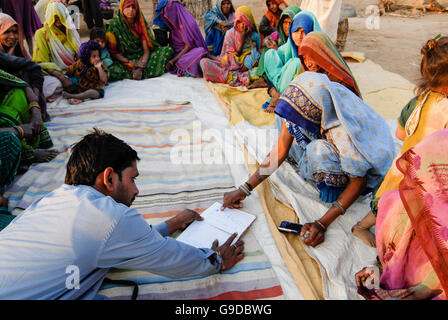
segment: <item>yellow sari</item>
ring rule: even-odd
[[[438,93],[432,91],[420,95],[415,108],[406,122],[405,128],[406,134],[401,151],[394,160],[393,164],[407,151],[413,147],[426,137],[437,131],[441,130],[448,127],[448,98]],[[399,189],[399,184],[403,177],[403,174],[393,165],[388,172],[376,194],[377,199],[387,192]]]
[[[65,71],[70,65],[74,63],[80,44],[80,38],[72,19],[67,9],[62,3],[57,2],[53,2],[48,4],[45,14],[46,19],[43,27],[36,32],[35,37],[35,43],[33,55],[33,61],[40,64],[43,69],[54,69],[60,71]],[[56,15],[59,19],[67,32],[64,33],[55,26]]]

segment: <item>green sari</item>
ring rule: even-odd
[[[118,12],[116,16],[106,25],[106,36],[108,44],[108,49],[111,54],[121,54],[130,60],[138,61],[144,54],[142,38],[133,30],[127,24],[121,12]],[[143,71],[143,79],[161,76],[165,71],[165,65],[172,57],[174,53],[173,49],[169,46],[161,47],[156,41],[152,32],[142,14],[139,24],[144,25],[151,42],[149,45],[151,51],[149,59],[145,69]],[[133,79],[133,67],[129,64],[124,64],[116,60],[109,68],[110,81],[115,81],[125,79]]]
[[[27,83],[16,77],[0,69],[0,83],[3,87],[8,86],[13,88],[5,92],[0,92],[0,128],[7,128],[29,123],[31,119],[31,115],[28,108],[28,102],[23,88],[29,86]],[[41,135],[30,138],[24,138],[21,140],[22,150],[22,162],[31,162],[34,157],[34,149],[39,148],[46,149],[53,146],[50,136],[47,129],[44,125]]]

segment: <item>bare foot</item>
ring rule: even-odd
[[[34,152],[34,157],[33,162],[41,163],[44,162],[48,162],[54,159],[59,153],[58,151],[53,149],[49,150],[39,149],[35,149]]]
[[[248,89],[259,88],[267,88],[267,84],[264,78],[260,78],[258,79],[247,87]]]
[[[352,231],[353,235],[357,237],[361,240],[368,246],[375,248],[376,248],[376,244],[375,237],[373,233],[371,233],[369,229],[360,225],[360,222],[359,222],[352,227]]]
[[[47,98],[47,102],[50,103],[52,103],[58,99],[56,98]]]
[[[276,106],[269,105],[264,111],[267,113],[274,113],[275,107]]]
[[[136,80],[141,80],[143,75],[143,70],[139,68],[138,68],[133,71],[133,79]]]
[[[72,98],[72,94],[68,93],[67,91],[64,91],[62,92],[62,96],[64,99],[68,99]]]
[[[84,102],[84,100],[73,98],[69,98],[71,99],[68,99],[69,104],[74,105],[80,104],[80,103]]]

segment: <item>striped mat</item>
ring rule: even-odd
[[[94,127],[104,130],[123,140],[136,150],[141,160],[138,164],[140,174],[136,182],[140,192],[133,205],[149,224],[157,224],[175,215],[186,208],[202,211],[217,201],[221,202],[224,193],[235,189],[234,182],[228,164],[203,164],[200,160],[205,151],[221,152],[221,146],[213,137],[197,134],[198,120],[190,103],[180,104],[166,102],[162,104],[139,107],[89,107],[84,104],[67,108],[53,108],[49,110],[53,120],[46,124],[56,147],[61,153],[55,160],[49,163],[33,165],[27,173],[17,178],[6,194],[16,214],[36,200],[58,187],[64,182],[66,162],[70,154],[71,145],[79,140]],[[131,280],[139,284],[139,299],[284,299],[282,289],[267,257],[256,240],[250,228],[243,238],[245,242],[245,258],[231,269],[214,275],[194,278],[171,279],[142,271],[111,269],[107,277],[116,280]],[[130,299],[133,287],[129,286],[103,284],[99,293],[113,299]],[[184,162],[177,164],[172,161],[173,157],[182,158]]]

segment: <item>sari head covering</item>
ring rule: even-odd
[[[266,18],[270,21],[269,26],[273,28],[277,27],[282,11],[283,10],[279,8],[280,4],[284,4],[287,8],[288,4],[283,0],[266,0],[266,5],[268,8],[265,13]],[[268,3],[270,2],[274,2],[278,7],[278,11],[275,13],[272,12],[269,8]]]
[[[277,32],[278,30],[280,40],[279,41],[279,45],[285,44],[288,39],[288,37],[285,33],[283,29],[283,23],[286,18],[290,18],[292,22],[292,19],[293,21],[295,15],[302,11],[301,10],[298,6],[290,6],[286,8],[285,8],[280,16],[277,26]]]
[[[317,19],[314,14],[308,11],[301,11],[294,17],[290,25],[289,32],[289,41],[293,51],[295,57],[298,57],[298,47],[294,42],[292,38],[292,34],[300,29],[304,29],[305,35],[313,31],[321,31],[321,29]]]
[[[190,12],[178,1],[169,0],[166,4],[162,11],[162,17],[169,28],[171,33],[170,37],[173,48],[176,53],[181,52],[185,45],[188,45],[190,49],[195,48],[202,47],[206,49],[207,47],[204,39],[196,21]]]
[[[381,289],[372,289],[369,293],[371,299],[401,298],[422,290],[433,291],[444,290],[436,299],[447,299],[448,285],[448,214],[448,181],[447,177],[448,163],[448,129],[443,129],[428,136],[401,156],[396,162],[397,168],[404,174],[398,190],[387,192],[381,198],[379,204],[376,228],[376,239],[379,259],[383,267],[383,272],[380,279]]]
[[[207,35],[215,24],[217,20],[220,20],[225,22],[229,22],[233,20],[235,10],[231,0],[216,0],[216,6],[206,13],[204,17],[204,30],[206,35]],[[223,2],[226,1],[230,2],[231,6],[230,12],[228,17],[225,16],[222,11],[222,2]]]
[[[19,38],[18,43],[22,57],[31,60],[30,54],[24,45],[24,40],[22,31],[20,26],[12,17],[7,14],[3,13],[0,13],[0,35],[4,34],[4,33],[12,27],[16,25],[18,29]],[[6,52],[4,48],[0,42],[0,51],[5,52]]]
[[[33,60],[45,67],[46,60],[41,57],[43,56],[51,56],[53,62],[58,69],[65,70],[69,66],[75,62],[75,57],[81,43],[80,38],[73,21],[65,5],[59,2],[53,2],[49,3],[45,13],[46,20],[43,27],[45,39],[48,43],[47,47],[35,45],[34,51]],[[55,20],[57,16],[65,28],[65,35],[55,25]],[[48,49],[51,52],[47,52]]]
[[[148,26],[140,8],[139,4],[137,0],[120,0],[120,15],[124,22],[132,33],[139,38],[146,41],[146,42],[151,49],[154,48],[153,39],[152,40],[148,31]],[[130,5],[134,5],[137,11],[137,15],[135,25],[133,28],[124,15],[123,10]]]
[[[343,84],[350,89],[356,94],[361,97],[359,88],[349,67],[331,40],[325,33],[318,31],[308,33],[302,43],[299,50],[299,56],[301,60],[303,70],[308,71],[303,58],[305,56],[312,59],[318,66],[339,80]]]
[[[326,75],[314,72],[304,72],[294,79],[282,95],[274,112],[287,121],[303,129],[303,133],[309,140],[322,139],[330,141],[339,150],[341,170],[349,176],[367,177],[367,187],[372,189],[376,187],[391,166],[394,156],[394,144],[387,123],[374,109],[369,106],[351,91],[339,83],[330,81]]]
[[[249,7],[247,6],[241,6],[236,9],[234,27],[239,22],[243,23],[244,25],[250,29],[250,31],[254,31],[258,33],[259,33],[258,28],[256,24],[252,13]]]

